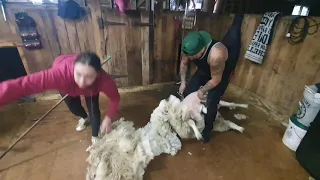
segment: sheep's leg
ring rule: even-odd
[[[201,134],[197,128],[194,121],[192,120],[188,120],[188,124],[193,130],[197,139],[199,140],[203,139],[203,138]]]
[[[231,109],[235,109],[236,107],[247,108],[248,108],[248,104],[242,104],[232,103],[220,100],[219,105],[222,107],[229,107]]]
[[[243,127],[239,126],[236,124],[228,120],[225,120],[225,122],[230,128],[238,131],[242,133],[243,133],[244,129]]]

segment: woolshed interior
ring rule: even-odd
[[[320,108],[320,48],[318,27],[320,23],[320,3],[315,0],[194,0],[187,1],[167,0],[1,0],[0,20],[0,180],[71,180],[134,179],[156,180],[160,179],[185,180],[203,179],[218,180],[250,179],[269,180],[295,179],[299,180],[320,179],[320,145],[319,141],[320,117],[318,113]],[[112,120],[113,128],[109,133],[99,134],[99,140],[94,144],[92,132],[94,127],[92,123],[80,131],[75,130],[80,118],[70,111],[58,89],[41,87],[37,83],[46,84],[46,78],[35,81],[14,81],[37,73],[49,71],[57,58],[63,55],[84,53],[93,51],[100,59],[103,69],[114,81],[120,96],[120,102],[115,116]],[[187,120],[183,119],[184,114],[182,100],[178,93],[183,82],[181,76],[181,62],[185,53],[182,49],[186,46],[183,39],[191,32],[208,32],[212,39],[223,44],[229,52],[227,63],[233,58],[236,63],[232,75],[221,100],[229,103],[226,107],[222,105],[218,110],[227,129],[219,131],[220,124],[214,123],[210,141],[204,142],[197,138],[197,131],[203,134],[195,119]],[[101,91],[98,102],[101,113],[101,129],[105,116],[111,107],[111,99]],[[190,62],[185,73],[187,84],[196,75],[200,68]],[[193,136],[185,139],[178,131],[172,122],[178,123]],[[201,108],[203,128],[208,113],[212,111],[208,105],[193,103],[202,108],[206,108],[207,114]],[[234,24],[240,25],[239,34],[227,35]],[[81,95],[81,104],[91,116],[85,96]],[[54,81],[68,87],[75,83],[61,82],[59,78],[53,76]],[[131,134],[123,130],[125,123],[132,123]],[[167,134],[163,135],[160,127],[168,127]],[[178,144],[169,143],[169,134]],[[6,102],[13,94],[19,94],[16,98]],[[44,91],[33,90],[33,86],[45,89]],[[126,122],[115,125],[122,117]],[[190,122],[196,122],[197,127],[193,128]],[[38,92],[29,94],[23,94],[19,92]],[[239,52],[235,59],[232,52]],[[165,149],[164,141],[171,150]],[[171,100],[179,103],[170,105]],[[214,53],[207,49],[204,53]],[[26,85],[31,91],[23,89]],[[150,149],[145,148],[147,141]]]

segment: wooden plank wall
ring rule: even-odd
[[[107,71],[111,74],[120,75],[126,75],[129,77],[125,77],[116,79],[116,83],[120,86],[127,86],[146,85],[150,83],[150,78],[149,73],[150,69],[149,60],[149,39],[148,26],[134,26],[133,23],[142,23],[140,22],[148,23],[148,12],[130,11],[125,17],[117,11],[108,9],[102,9],[104,20],[105,21],[120,23],[124,23],[128,25],[109,25],[104,28],[104,35],[106,42],[105,46],[107,54],[112,56],[112,60],[108,63],[108,67]]]
[[[156,15],[155,22],[156,26],[155,31],[154,59],[154,83],[172,81],[175,76],[176,57],[175,57],[178,47],[176,41],[177,36],[175,36],[175,15],[172,13],[160,13]]]
[[[38,6],[29,7],[23,7],[23,11],[27,13],[36,21],[37,27],[40,37],[43,48],[38,50],[28,50],[24,48],[20,48],[20,56],[22,52],[26,59],[25,65],[26,63],[28,67],[28,73],[31,73],[50,68],[53,62],[54,58],[61,54],[85,52],[86,51],[95,51],[95,44],[92,32],[92,26],[89,15],[82,20],[78,21],[72,21],[64,20],[57,16],[57,8],[54,6],[47,6],[49,7],[41,6],[41,8]],[[15,20],[14,13],[21,12],[22,7],[19,5],[7,5],[7,13],[8,22],[10,26],[13,33],[19,38],[18,29],[16,25]],[[14,43],[17,45],[21,45],[21,38],[19,41]]]

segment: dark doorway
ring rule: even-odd
[[[8,48],[0,48],[0,82],[11,79],[14,79],[27,75],[20,56],[18,51],[16,47],[10,47]]]

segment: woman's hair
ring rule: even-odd
[[[89,52],[85,52],[87,53],[81,53],[77,58],[75,62],[76,63],[80,63],[91,66],[91,67],[95,69],[96,72],[100,72],[101,68],[101,64],[100,59],[95,53]]]

